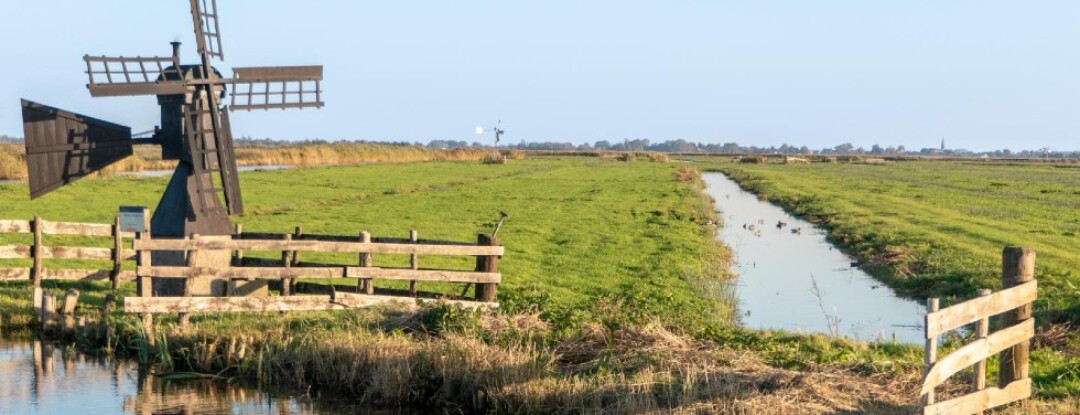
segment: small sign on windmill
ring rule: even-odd
[[[224,60],[216,0],[189,0],[200,62],[183,65],[180,60],[180,42],[172,42],[172,55],[167,57],[126,57],[84,56],[89,80],[87,87],[92,97],[135,96],[156,96],[161,112],[161,123],[149,138],[134,138],[128,127],[24,100],[22,106],[31,198],[36,198],[134,154],[132,145],[160,145],[163,159],[180,161],[151,219],[151,231],[155,236],[214,235],[231,235],[230,215],[244,213],[229,117],[229,111],[322,107],[322,66],[265,67],[233,68],[233,77],[225,77],[212,64],[212,60]]]

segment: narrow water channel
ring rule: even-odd
[[[761,201],[753,194],[742,190],[736,183],[720,173],[708,173],[703,175],[723,222],[718,236],[732,251],[735,257],[736,289],[740,319],[745,327],[840,335],[859,340],[880,340],[922,344],[924,307],[917,302],[901,298],[886,286],[853,265],[853,260],[833,247],[826,239],[825,231],[790,215],[777,206]]]
[[[252,387],[211,380],[187,381],[169,381],[154,375],[134,362],[86,356],[48,342],[34,341],[0,341],[0,414],[248,414],[321,414],[380,413],[331,401],[312,399],[303,392],[274,394],[259,390]]]

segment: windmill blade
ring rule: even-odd
[[[219,23],[216,0],[190,0],[192,14],[199,54],[203,56],[215,57],[223,61],[224,59],[221,41]]]
[[[234,68],[235,77],[223,80],[220,82],[234,85],[229,110],[259,110],[298,108],[322,108],[325,104],[322,99],[321,81],[323,77],[323,66],[293,66],[291,67],[268,67]]]
[[[184,107],[184,120],[187,125],[185,129],[187,147],[187,152],[191,161],[194,188],[188,190],[191,206],[198,214],[209,215],[225,213],[218,198],[217,193],[224,191],[214,186],[213,174],[222,172],[216,134],[218,127],[212,93],[208,97],[203,93],[193,96],[193,105]]]
[[[102,169],[133,154],[131,128],[28,101],[22,99],[22,110],[31,200],[87,175]]]
[[[215,135],[217,139],[218,159],[221,172],[220,174],[225,200],[229,215],[244,214],[243,203],[239,184],[234,145],[228,111],[220,111],[220,118],[221,124]]]
[[[181,69],[174,64],[173,58],[161,57],[112,57],[87,55],[83,58],[87,67],[86,73],[89,79],[87,86],[92,97],[115,96],[161,95],[182,95],[188,91],[182,79]]]

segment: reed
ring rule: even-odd
[[[420,146],[399,146],[365,143],[335,143],[331,144],[304,144],[284,146],[262,146],[240,147],[236,149],[237,165],[242,166],[285,165],[307,166],[392,162],[441,161],[479,161],[496,153],[489,149],[469,148],[445,149],[431,149]],[[154,147],[136,147],[133,155],[102,170],[102,174],[162,170],[172,170],[175,166],[176,160],[161,160],[159,148]],[[0,144],[0,180],[26,180],[26,162],[23,147],[15,144]],[[511,160],[526,158],[523,151],[505,151],[502,155]]]
[[[15,144],[0,143],[0,180],[21,180],[27,178],[25,155],[22,146]]]

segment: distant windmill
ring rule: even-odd
[[[216,0],[189,0],[201,63],[188,65],[180,64],[180,42],[172,42],[172,57],[124,57],[84,56],[89,78],[88,88],[92,97],[156,95],[161,112],[161,127],[155,127],[150,138],[134,138],[130,128],[24,100],[22,106],[31,198],[36,198],[131,155],[135,144],[161,145],[163,160],[180,160],[153,215],[151,229],[155,235],[178,236],[191,234],[226,235],[232,233],[228,215],[243,213],[243,209],[228,111],[261,109],[318,108],[324,106],[320,84],[323,77],[323,66],[233,68],[233,77],[226,78],[210,64],[213,58],[223,60]],[[230,106],[222,106],[231,85],[232,89]],[[214,186],[215,176],[220,179],[221,187]],[[218,196],[219,192],[224,196],[224,208]]]
[[[501,135],[506,132],[500,128],[501,124],[501,120],[499,120],[496,127],[492,128],[495,135],[495,145],[497,146],[501,139]],[[476,135],[483,135],[487,131],[482,127],[478,126],[474,128]]]
[[[497,126],[493,128],[493,129],[495,136],[495,145],[498,146],[498,144],[501,138],[501,135],[505,133],[505,131],[501,129],[500,128],[501,124],[501,120],[499,120]]]

